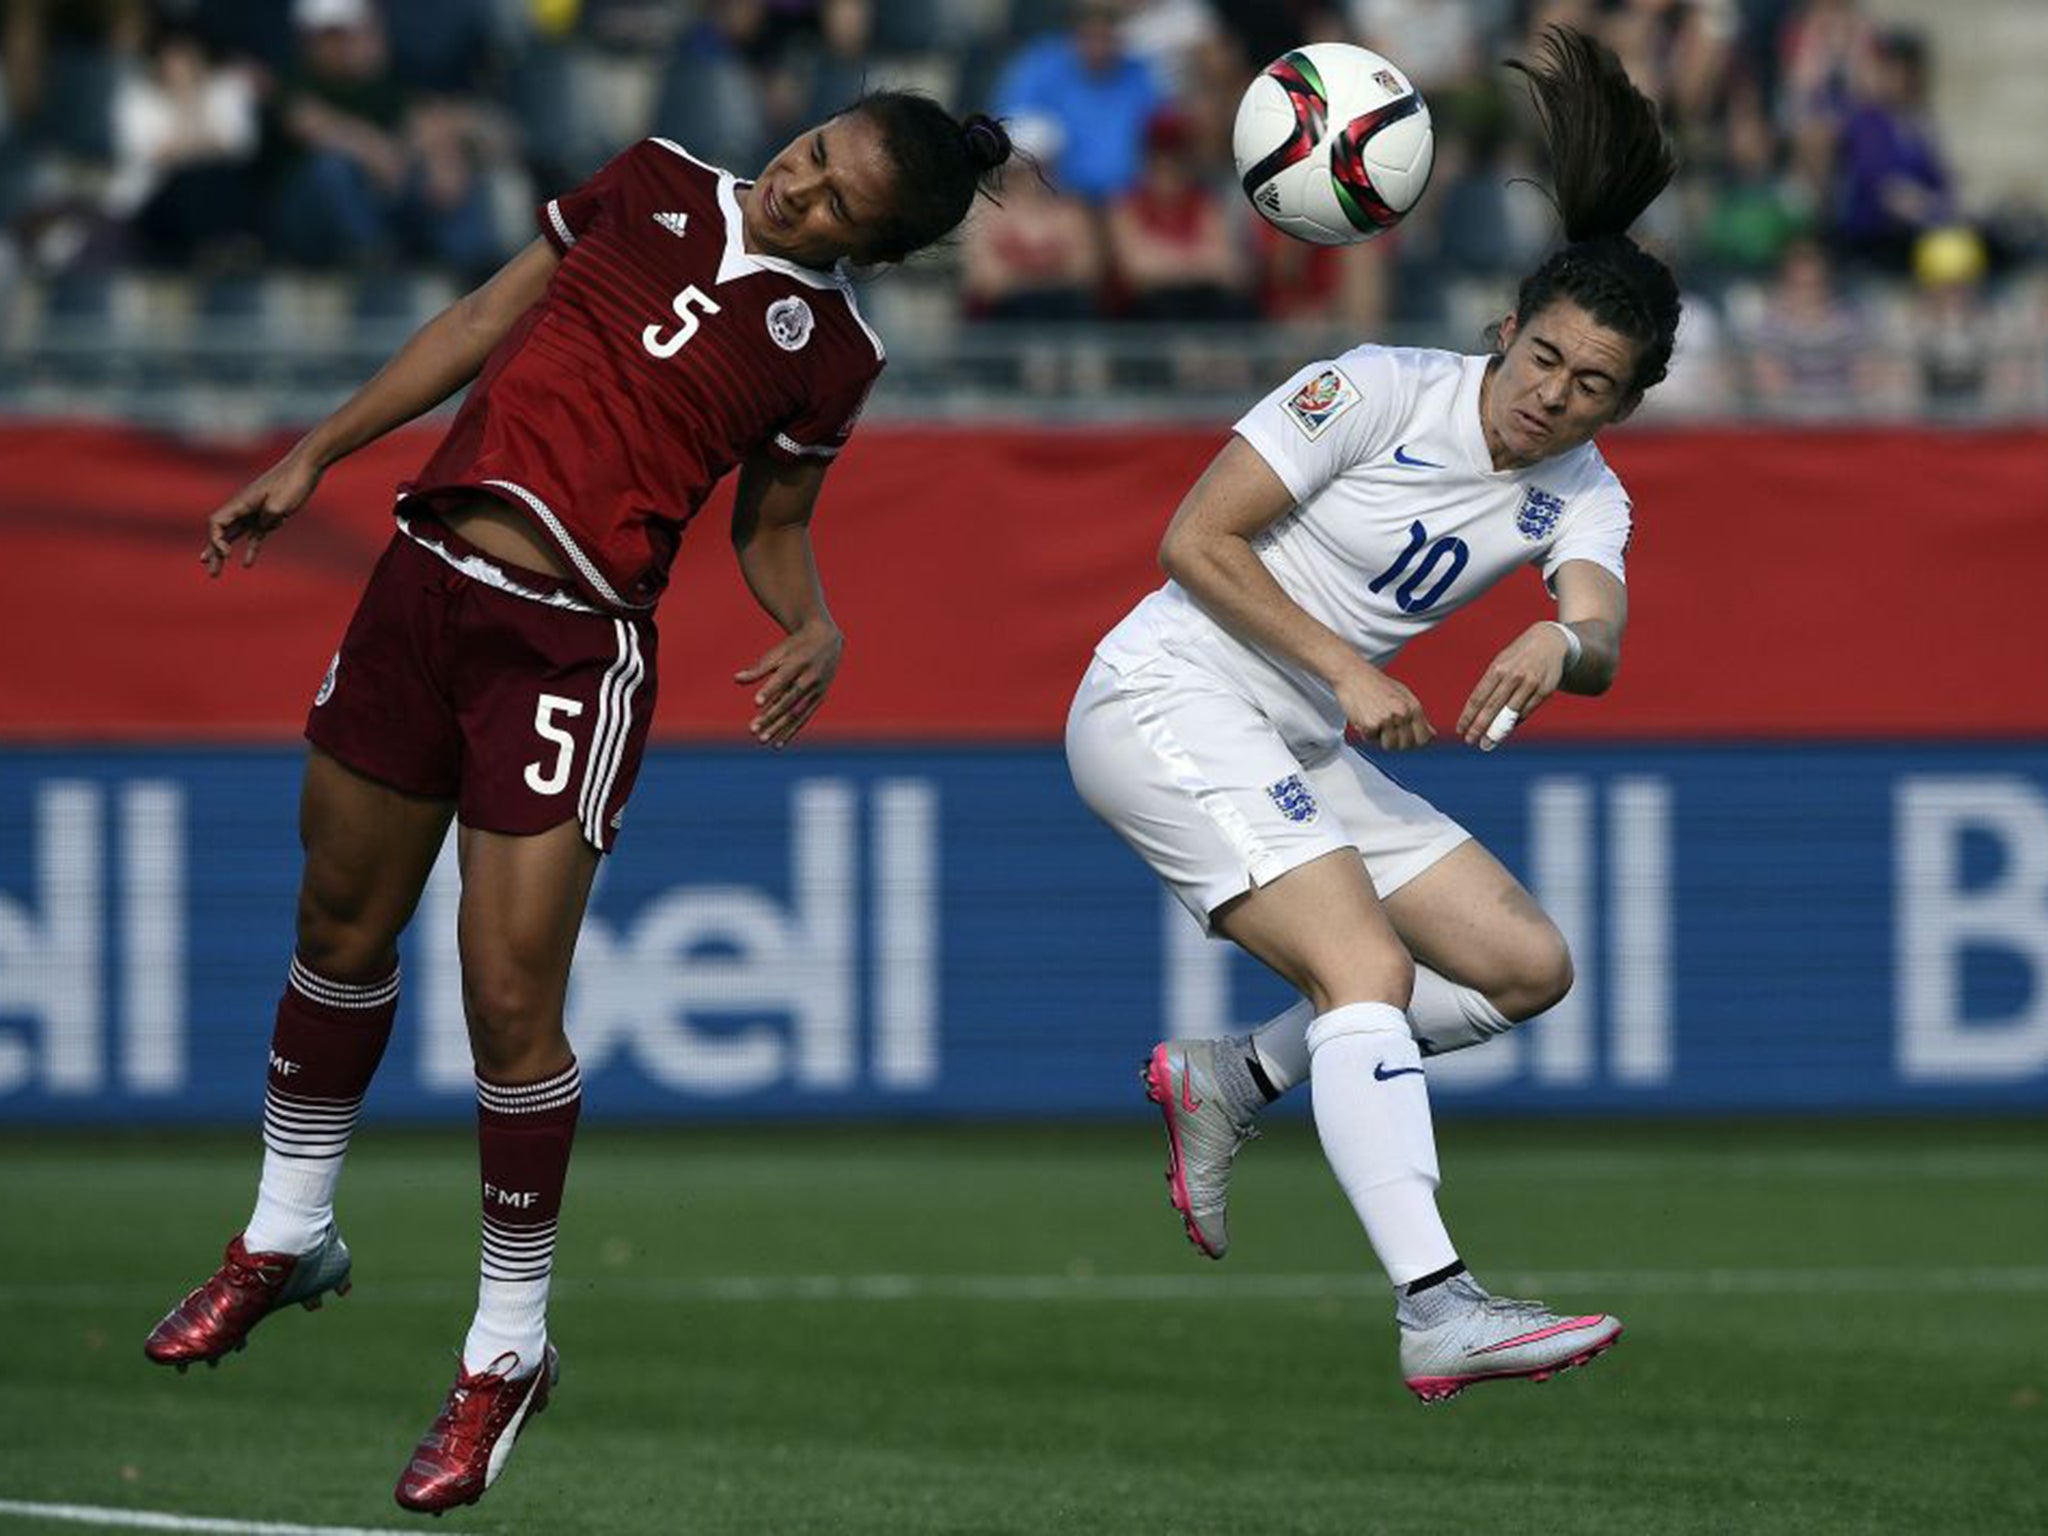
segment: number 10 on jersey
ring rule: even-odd
[[[1447,535],[1431,543],[1425,526],[1418,520],[1411,523],[1407,544],[1395,562],[1370,583],[1367,589],[1376,594],[1409,572],[1394,591],[1393,599],[1404,612],[1415,613],[1426,611],[1442,599],[1464,569],[1469,559],[1469,548],[1462,539]],[[1410,573],[1408,569],[1427,543],[1427,553]]]

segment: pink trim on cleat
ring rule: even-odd
[[[1582,1316],[1562,1321],[1524,1335],[1502,1341],[1471,1352],[1475,1354],[1488,1354],[1525,1344],[1537,1342],[1549,1337],[1580,1329],[1597,1326],[1605,1319],[1603,1314]]]
[[[1609,1336],[1562,1361],[1526,1369],[1475,1373],[1464,1375],[1408,1378],[1405,1383],[1423,1403],[1445,1402],[1472,1384],[1492,1380],[1526,1379],[1537,1382],[1547,1381],[1556,1374],[1585,1365],[1617,1344],[1625,1331],[1618,1324]],[[1544,1331],[1554,1333],[1558,1328]],[[1574,1323],[1585,1322],[1577,1318]]]
[[[1154,1047],[1143,1074],[1147,1097],[1159,1107],[1164,1119],[1169,1142],[1169,1154],[1166,1175],[1172,1206],[1182,1218],[1189,1241],[1206,1256],[1213,1259],[1219,1256],[1207,1240],[1193,1214],[1183,1172],[1170,1063],[1166,1046],[1162,1043]]]

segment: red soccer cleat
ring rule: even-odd
[[[526,1421],[543,1410],[559,1377],[559,1353],[549,1344],[539,1370],[514,1378],[519,1358],[510,1352],[499,1356],[488,1369],[473,1375],[461,1369],[441,1412],[417,1447],[395,1490],[396,1501],[405,1509],[434,1514],[476,1502],[499,1476]]]
[[[194,1363],[218,1364],[220,1357],[245,1347],[248,1333],[269,1314],[294,1303],[317,1311],[324,1293],[346,1294],[351,1286],[349,1252],[336,1231],[330,1227],[319,1245],[307,1254],[249,1253],[239,1233],[229,1242],[222,1267],[191,1293],[157,1324],[145,1343],[145,1354],[154,1362],[176,1366],[181,1373]]]

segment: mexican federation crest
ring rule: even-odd
[[[1319,813],[1319,807],[1313,793],[1300,775],[1296,773],[1268,786],[1267,793],[1281,813],[1291,822],[1304,823],[1314,820]]]
[[[813,332],[814,316],[808,304],[801,296],[788,296],[771,305],[766,312],[766,327],[771,338],[782,350],[794,352],[805,346]]]
[[[1532,486],[1526,489],[1524,499],[1517,515],[1516,527],[1524,538],[1532,542],[1541,542],[1552,534],[1564,511],[1564,500],[1559,496]]]
[[[339,662],[339,651],[337,650],[332,658],[316,694],[314,708],[322,707],[332,697],[337,683]]]

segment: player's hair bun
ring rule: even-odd
[[[1012,143],[1006,130],[998,120],[982,113],[973,113],[962,123],[962,138],[968,157],[980,173],[1005,165],[1012,153]]]

